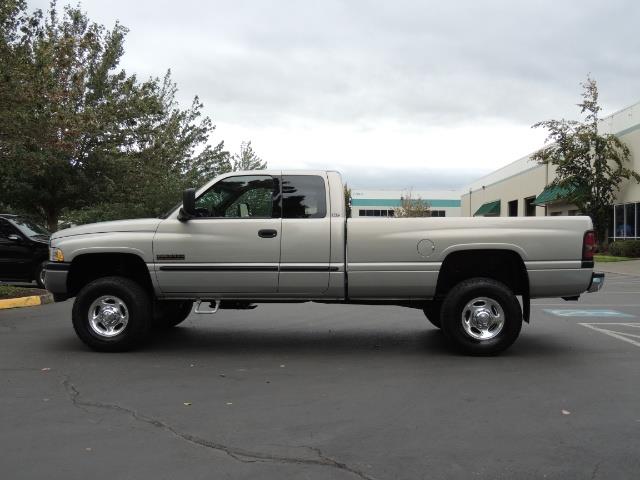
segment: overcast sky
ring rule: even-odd
[[[122,67],[143,77],[160,76],[170,67],[180,90],[180,99],[186,105],[198,94],[217,127],[211,143],[224,139],[227,150],[237,150],[241,141],[251,140],[256,151],[272,168],[305,168],[338,169],[355,188],[457,188],[477,177],[531,152],[544,142],[545,132],[530,129],[531,124],[547,118],[576,117],[581,83],[589,72],[598,82],[605,115],[640,100],[640,1],[605,1],[425,1],[304,1],[86,0],[81,4],[92,20],[111,27],[117,19],[129,29]],[[49,0],[28,0],[31,7],[46,8]]]

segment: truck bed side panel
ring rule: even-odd
[[[454,251],[475,250],[511,250],[521,256],[529,273],[531,297],[576,295],[585,291],[589,284],[592,270],[581,266],[583,235],[592,226],[589,217],[461,218],[378,218],[348,219],[347,265],[350,298],[431,298],[435,292],[439,270],[446,256]]]

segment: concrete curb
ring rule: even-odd
[[[47,293],[47,294],[14,298],[8,299],[0,299],[0,310],[3,309],[17,308],[41,305],[51,303],[53,303],[53,296],[51,293]]]

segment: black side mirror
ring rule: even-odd
[[[178,219],[181,221],[186,221],[196,216],[195,199],[195,195],[196,189],[192,188],[184,189],[183,196],[183,205],[179,212]]]

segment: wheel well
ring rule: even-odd
[[[79,290],[92,281],[105,276],[119,276],[128,278],[133,280],[150,292],[153,292],[153,288],[150,275],[147,267],[144,261],[138,256],[134,254],[114,253],[98,253],[94,254],[86,254],[76,257],[71,264],[67,284],[69,296],[76,296]]]
[[[466,279],[477,277],[490,278],[505,284],[517,295],[528,295],[529,289],[528,275],[523,261],[518,253],[508,250],[469,250],[450,253],[444,260],[439,273],[435,296],[444,296],[453,286]]]

